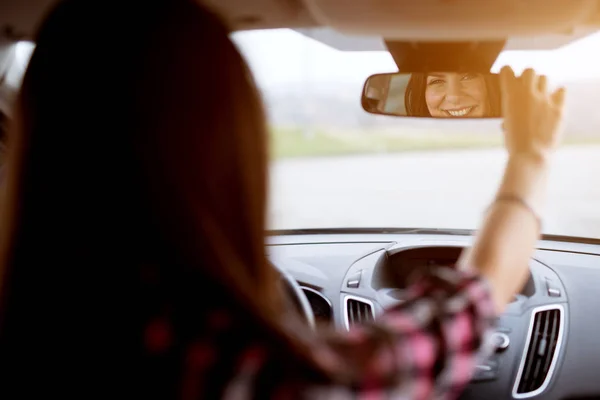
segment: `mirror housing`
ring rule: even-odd
[[[364,110],[373,114],[403,117],[449,118],[501,118],[501,94],[498,74],[473,72],[424,72],[402,73],[398,72],[372,75],[367,79],[363,88],[361,103]]]

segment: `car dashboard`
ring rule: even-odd
[[[483,399],[531,398],[572,400],[600,399],[600,296],[596,295],[600,280],[600,241],[546,236],[538,243],[538,248],[530,262],[530,279],[498,319],[493,337],[496,348],[494,355],[477,366],[471,383],[462,395],[462,399]],[[318,324],[332,325],[341,330],[348,330],[352,325],[375,320],[385,309],[402,301],[411,277],[425,269],[454,265],[463,249],[472,243],[472,233],[467,231],[408,230],[334,230],[273,232],[269,237],[267,250],[270,261],[293,276],[298,282],[309,300]]]

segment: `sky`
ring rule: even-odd
[[[339,51],[289,29],[272,30],[252,31],[239,32],[233,35],[234,40],[248,61],[260,85],[270,87],[284,84],[308,82],[331,82],[363,80],[371,74],[398,70],[388,52],[347,52]],[[600,37],[598,32],[557,49],[542,51],[506,51],[500,54],[492,70],[497,73],[503,65],[511,65],[518,73],[527,67],[533,67],[540,73],[546,74],[551,82],[558,83],[582,79],[600,78]]]

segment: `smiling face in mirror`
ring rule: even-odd
[[[480,118],[486,116],[488,112],[487,90],[485,80],[481,74],[467,73],[449,73],[437,72],[426,75],[425,101],[430,115],[434,117],[469,117]]]
[[[367,80],[362,100],[363,108],[370,113],[398,116],[425,117],[434,118],[497,118],[501,116],[500,92],[498,75],[468,72],[430,72],[409,74],[399,73],[374,75]]]

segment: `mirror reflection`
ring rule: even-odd
[[[379,74],[369,77],[365,84],[362,99],[363,108],[368,112],[383,115],[436,118],[496,118],[501,117],[501,101],[499,81],[499,76],[495,74],[472,73],[466,72],[431,72],[427,73],[401,73]]]

